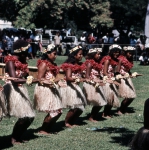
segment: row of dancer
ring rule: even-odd
[[[14,126],[11,139],[12,144],[23,142],[21,138],[23,134],[34,120],[35,114],[34,109],[48,113],[43,122],[38,134],[48,135],[52,126],[58,119],[61,116],[63,108],[70,108],[65,119],[65,127],[73,127],[77,118],[82,114],[87,104],[93,104],[89,120],[95,122],[96,115],[104,105],[103,117],[107,118],[111,118],[110,111],[112,107],[119,108],[117,113],[121,114],[125,113],[126,109],[136,96],[134,87],[131,80],[131,77],[136,77],[137,73],[132,74],[130,70],[133,66],[133,59],[134,47],[124,47],[123,51],[119,45],[111,45],[109,48],[109,55],[101,58],[100,54],[102,50],[99,48],[90,49],[86,57],[86,60],[83,64],[81,61],[83,56],[82,54],[82,46],[77,46],[71,50],[67,60],[62,65],[58,66],[54,63],[57,53],[55,46],[50,44],[44,52],[43,57],[37,62],[38,72],[38,78],[32,80],[31,76],[27,77],[29,72],[26,60],[27,50],[29,46],[27,42],[19,40],[13,44],[14,56],[6,56],[5,61],[6,65],[5,72],[8,77],[5,80],[6,84],[2,87],[0,105],[1,115],[17,116],[18,120]],[[26,82],[26,76],[28,81],[35,83],[37,83],[34,90],[34,108],[31,103],[29,98],[27,89],[24,85]],[[120,107],[119,96],[124,98]],[[83,82],[83,90],[79,87],[79,82]]]

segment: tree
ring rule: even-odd
[[[69,22],[73,22],[77,27],[92,28],[96,27],[99,24],[103,24],[108,26],[112,26],[113,25],[113,21],[110,17],[110,10],[109,12],[110,3],[106,0],[55,0],[57,1],[51,0],[25,0],[27,1],[21,0],[0,0],[0,5],[2,9],[0,11],[0,17],[12,22],[15,27],[19,27],[32,28],[38,27],[51,28],[64,28],[68,26]]]
[[[112,15],[111,16],[114,20],[114,24],[116,28],[121,29],[127,29],[128,33],[129,32],[131,28],[135,28],[135,29],[139,28],[140,29],[144,29],[144,25],[146,13],[147,1],[145,0],[140,1],[136,0],[109,0],[111,4],[111,6],[110,10],[112,11]]]

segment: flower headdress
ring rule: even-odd
[[[75,51],[81,49],[82,49],[82,47],[78,45],[78,46],[75,47],[69,51],[70,53],[70,54]]]
[[[54,50],[55,46],[54,44],[51,44],[47,46],[47,49],[45,49],[44,48],[43,53],[51,52],[53,48]]]
[[[127,46],[123,47],[123,50],[126,51],[134,51],[135,49],[135,47],[130,46],[126,47]]]
[[[110,46],[109,49],[110,50],[111,50],[115,48],[120,49],[118,50],[122,50],[121,46],[117,45],[118,44],[114,44]]]
[[[96,52],[102,52],[102,48],[96,48],[92,49],[89,49],[88,54]]]
[[[29,43],[23,40],[17,40],[15,43],[14,41],[13,48],[14,53],[18,53],[25,52],[27,49],[28,51],[28,49],[30,46],[30,44],[27,44]]]

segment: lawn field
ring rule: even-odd
[[[4,118],[0,123],[0,149],[21,150],[127,150],[129,149],[128,145],[130,141],[139,128],[143,126],[143,112],[144,102],[149,96],[149,66],[140,66],[138,62],[134,62],[134,67],[132,70],[132,72],[136,71],[141,74],[143,74],[143,76],[133,79],[132,78],[133,82],[136,89],[137,97],[129,107],[128,110],[129,114],[118,116],[116,114],[116,109],[112,109],[113,119],[105,119],[101,118],[103,108],[98,115],[98,123],[92,123],[87,120],[87,117],[91,110],[92,106],[87,106],[85,110],[78,120],[80,126],[70,129],[64,127],[64,119],[68,110],[67,109],[63,110],[63,114],[57,122],[52,130],[54,132],[58,132],[58,134],[52,134],[48,137],[44,136],[39,137],[36,133],[41,125],[46,114],[47,113],[42,113],[36,112],[36,116],[34,121],[28,129],[28,130],[24,135],[24,139],[29,140],[29,142],[19,145],[12,146],[10,143],[10,136],[14,125],[17,119],[13,117],[9,118]],[[64,56],[58,56],[56,61],[58,65],[63,62],[67,58]],[[28,88],[31,100],[33,100],[34,85]],[[29,62],[29,66],[36,66],[36,60],[30,61]]]

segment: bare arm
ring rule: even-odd
[[[109,60],[106,60],[104,63],[104,67],[103,72],[104,76],[108,76],[108,70],[109,64]]]
[[[122,62],[120,59],[116,68],[116,72],[120,72],[120,70]]]
[[[89,79],[90,78],[91,68],[92,70],[92,65],[89,63],[88,62],[87,66],[85,78]]]
[[[10,77],[17,78],[16,73],[15,70],[16,72],[14,64],[12,61],[9,61],[6,65],[7,71]],[[20,84],[22,84],[26,82],[26,79],[24,79],[18,78],[18,80],[13,80],[12,82]]]
[[[75,82],[75,79],[72,78],[72,71],[69,67],[66,72],[66,80],[71,82]]]

